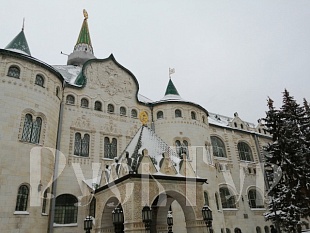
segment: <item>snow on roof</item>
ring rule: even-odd
[[[144,96],[145,95],[138,94],[138,100],[141,102],[147,103],[151,103],[154,101],[150,99]]]
[[[82,68],[78,66],[68,65],[53,65],[53,66],[57,71],[61,73],[61,74],[64,78],[66,82],[74,86],[76,86],[80,87],[80,85],[76,85],[75,83],[76,79],[80,73]]]
[[[19,49],[9,48],[5,49],[11,51],[18,53],[25,54],[23,55],[31,56],[29,54],[24,51],[23,51]]]
[[[151,158],[157,170],[160,171],[160,165],[159,167],[160,162],[163,157],[163,152],[167,152],[175,167],[178,172],[180,169],[179,165],[181,160],[174,150],[173,150],[147,126],[142,126],[138,131],[132,140],[127,146],[121,155],[119,160],[125,159],[126,152],[129,152],[129,157],[134,159],[133,155],[135,154],[136,147],[138,150],[138,154],[142,154],[142,150],[146,149],[148,150],[148,154]],[[157,174],[161,174],[159,171]]]
[[[209,115],[208,119],[209,123],[216,125],[223,126],[229,126],[229,123],[234,119],[226,116],[225,116],[213,113],[210,113],[209,111]]]
[[[168,94],[164,96],[160,101],[160,102],[169,101],[183,101],[187,102],[179,95],[172,94]]]

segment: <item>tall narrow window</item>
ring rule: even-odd
[[[60,91],[60,89],[57,85],[55,94],[58,98],[59,97]]]
[[[67,95],[66,99],[66,103],[69,104],[74,104],[75,103],[75,99],[74,96],[70,95]]]
[[[137,110],[133,109],[132,108],[131,115],[132,118],[137,118]]]
[[[204,205],[208,205],[209,207],[209,200],[208,193],[206,192],[204,192]]]
[[[264,206],[262,198],[260,194],[260,193],[256,192],[258,191],[254,189],[250,189],[252,190],[249,190],[248,195],[249,204],[250,208],[264,208]]]
[[[114,105],[110,104],[108,104],[108,113],[114,113]]]
[[[176,111],[175,109],[175,117],[177,118],[182,117],[182,113],[181,110],[177,109]]]
[[[76,155],[84,157],[88,157],[89,155],[89,148],[90,138],[89,134],[85,134],[83,138],[82,138],[80,133],[75,133],[74,153],[74,155]]]
[[[42,75],[36,75],[35,84],[40,86],[43,87],[44,85],[44,79]]]
[[[113,159],[113,158],[117,156],[117,139],[113,138],[110,142],[110,139],[107,137],[105,137],[104,140],[104,157],[107,158]]]
[[[239,142],[238,145],[238,149],[240,160],[249,161],[253,161],[252,153],[250,148],[247,144],[243,142]]]
[[[20,69],[16,66],[10,66],[8,72],[7,76],[15,78],[19,78],[20,76]]]
[[[176,151],[179,156],[180,156],[181,158],[182,154],[186,154],[187,158],[189,158],[188,147],[188,142],[185,140],[184,139],[182,143],[178,140],[176,140],[175,143],[176,147]]]
[[[96,210],[96,199],[93,195],[93,197],[90,204],[89,209],[89,216],[91,216],[95,218]]]
[[[205,123],[205,116],[202,116],[202,122]]]
[[[29,189],[27,185],[21,185],[18,190],[16,205],[15,211],[25,211],[27,210],[27,206],[29,193]]]
[[[264,228],[265,233],[269,233],[269,228],[270,227],[266,226]]]
[[[158,111],[157,114],[157,119],[162,119],[163,117],[163,112],[162,111]]]
[[[256,233],[261,233],[261,229],[258,225],[256,228]]]
[[[221,187],[220,190],[220,195],[222,206],[222,208],[236,208],[235,202],[235,198],[234,195],[232,195],[227,187]]]
[[[120,115],[125,116],[126,116],[126,108],[124,107],[120,107]]]
[[[216,202],[217,210],[220,210],[219,201],[218,195],[219,194],[215,193],[215,198]]]
[[[61,195],[56,198],[55,211],[55,215],[54,222],[58,224],[65,224],[76,223],[77,221],[78,207],[77,203],[78,201],[76,197],[72,195],[68,194],[65,194]]]
[[[191,119],[196,120],[196,113],[193,111],[191,111]]]
[[[81,107],[84,108],[88,108],[89,104],[89,102],[86,98],[82,98],[81,101]]]
[[[95,104],[94,109],[98,111],[102,111],[102,103],[100,101],[96,101]]]
[[[41,130],[42,124],[42,119],[39,117],[37,117],[35,121],[31,120],[33,119],[31,114],[26,114],[24,123],[22,136],[21,140],[24,141],[37,144],[39,143]]]
[[[213,155],[217,157],[227,157],[226,154],[225,146],[222,140],[217,137],[213,136],[211,136],[211,142],[213,151]]]
[[[48,200],[47,196],[49,192],[49,188],[47,188],[44,192],[43,196],[42,209],[42,213],[47,214],[47,204]]]

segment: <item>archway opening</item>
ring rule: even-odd
[[[109,198],[105,205],[103,209],[101,220],[101,231],[102,233],[115,232],[115,227],[113,223],[112,215],[112,211],[115,210],[116,207],[121,208],[123,208],[122,207],[119,201],[116,197],[112,197],[110,198]],[[122,223],[121,228],[121,232],[124,232],[124,226]]]
[[[188,225],[189,222],[195,221],[195,214],[193,208],[190,204],[188,200],[181,194],[175,191],[168,191],[157,196],[154,200],[152,204],[152,216],[151,233],[163,232],[167,231],[168,226],[167,223],[167,217],[168,211],[172,211],[174,225],[173,226],[173,232],[177,232],[184,233],[189,232],[194,232]]]

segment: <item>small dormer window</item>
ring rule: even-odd
[[[15,66],[10,66],[8,72],[7,76],[15,78],[20,78],[20,71],[19,67]]]
[[[239,125],[241,126],[241,129],[243,129],[243,124]]]
[[[42,87],[44,86],[44,79],[42,75],[36,75],[35,84]]]
[[[237,127],[237,123],[235,122],[234,121],[234,126]]]

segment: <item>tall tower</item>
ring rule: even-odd
[[[92,59],[96,58],[94,55],[90,37],[88,25],[87,21],[88,17],[88,15],[85,9],[83,11],[84,16],[84,20],[81,28],[79,36],[73,51],[68,57],[67,65],[71,65],[82,66],[86,61]]]

